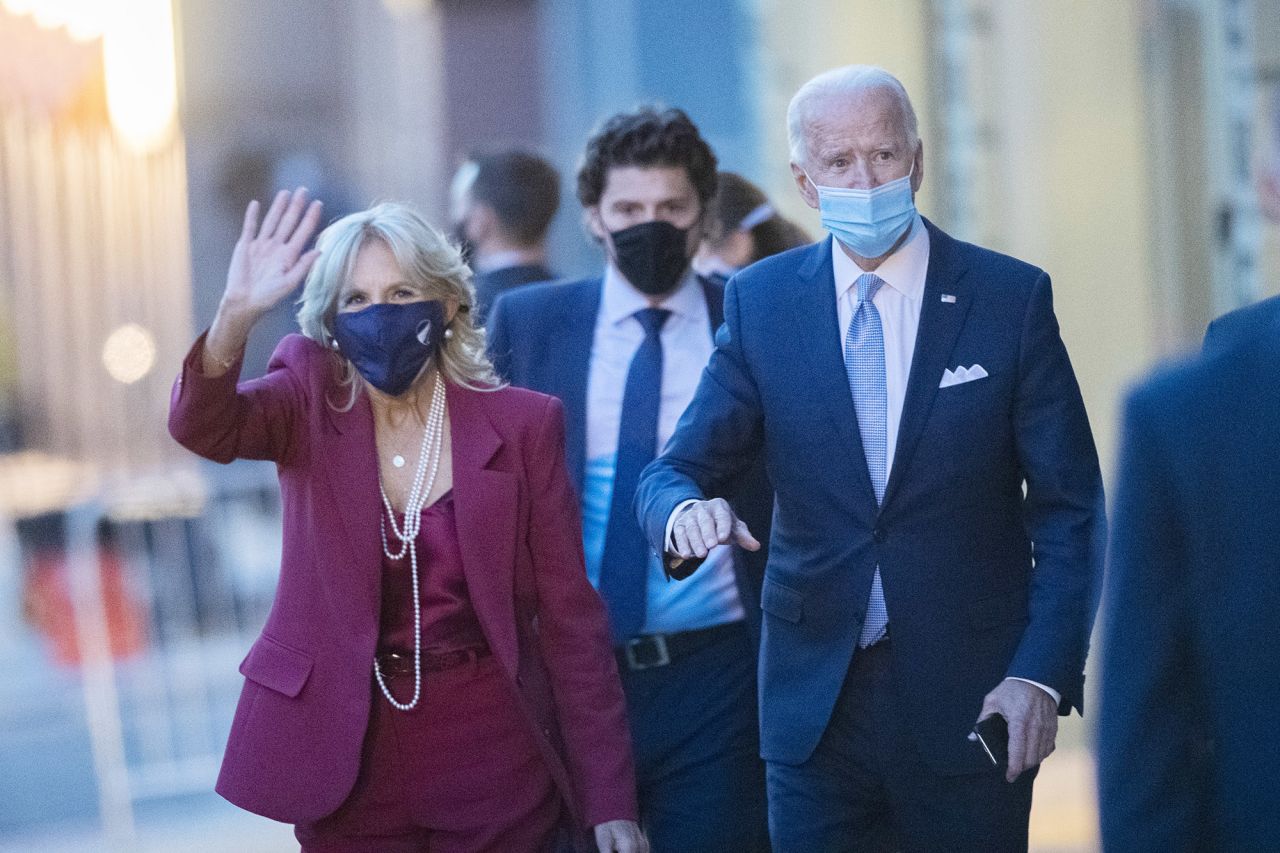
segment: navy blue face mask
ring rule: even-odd
[[[380,391],[394,397],[405,393],[422,370],[428,359],[435,355],[442,341],[446,325],[444,306],[439,299],[399,304],[385,303],[372,305],[356,312],[339,313],[335,316],[333,334],[341,353],[350,360],[363,378]]]

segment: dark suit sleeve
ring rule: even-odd
[[[1097,728],[1097,752],[1102,835],[1107,851],[1173,851],[1193,849],[1198,830],[1206,825],[1206,817],[1196,812],[1196,790],[1202,790],[1204,755],[1194,744],[1194,680],[1189,651],[1189,587],[1181,573],[1188,560],[1185,520],[1177,507],[1177,489],[1170,465],[1178,450],[1160,434],[1160,410],[1136,397],[1130,401],[1124,421],[1102,642],[1102,707]]]
[[[1223,329],[1223,318],[1218,318],[1208,324],[1204,338],[1202,350],[1205,354],[1211,354],[1222,350],[1226,345],[1226,334]]]
[[[548,670],[566,748],[567,759],[585,820],[590,826],[616,819],[637,819],[633,761],[625,704],[602,603],[587,578],[584,562],[579,505],[569,481],[565,462],[563,406],[558,399],[549,398],[529,457],[531,506],[529,542],[534,564],[541,649]]]
[[[725,322],[716,335],[716,347],[696,391],[664,452],[642,472],[635,499],[636,514],[652,547],[660,554],[665,550],[666,523],[675,507],[685,500],[721,496],[730,483],[750,466],[761,451],[764,420],[758,390],[743,355],[737,288],[732,280],[725,295]],[[679,576],[684,577],[692,570],[685,564]]]
[[[295,335],[283,340],[273,355],[266,374],[261,378],[237,383],[242,363],[238,359],[225,374],[213,378],[205,376],[201,368],[206,337],[202,333],[189,352],[171,392],[169,430],[175,440],[196,454],[223,464],[239,458],[288,462],[298,450],[301,414],[306,404],[305,390],[294,370],[307,359],[297,344],[303,339]]]
[[[505,381],[510,381],[511,357],[510,311],[509,304],[505,298],[500,296],[489,311],[485,328],[487,353],[498,376]]]
[[[1029,679],[1057,689],[1064,699],[1060,711],[1082,707],[1083,669],[1095,612],[1105,536],[1102,482],[1098,460],[1081,394],[1053,313],[1050,280],[1042,272],[1033,289],[1024,323],[1019,380],[1014,412],[1018,459],[1025,479],[1024,523],[1033,545],[1034,564],[1029,591],[1029,622],[1006,675]]]

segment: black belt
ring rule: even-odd
[[[442,652],[421,651],[422,672],[437,672],[447,670],[484,657],[490,654],[490,649],[486,646],[477,646]],[[380,671],[385,676],[414,675],[414,657],[412,653],[385,652],[376,656]]]
[[[641,635],[629,639],[614,649],[619,667],[637,671],[665,666],[680,658],[693,653],[744,630],[744,622],[734,621],[706,628],[674,633]]]

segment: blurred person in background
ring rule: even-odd
[[[1202,359],[1159,371],[1132,392],[1125,407],[1110,560],[1106,580],[1101,696],[1096,745],[1103,849],[1120,853],[1207,851],[1250,853],[1275,850],[1280,836],[1280,734],[1276,726],[1280,695],[1280,412],[1280,315],[1273,300],[1270,309],[1247,311],[1214,331]]]
[[[589,138],[578,174],[578,194],[589,230],[604,250],[604,273],[586,280],[521,288],[499,298],[489,323],[490,349],[501,376],[515,384],[555,395],[566,403],[568,462],[581,499],[588,572],[607,606],[632,729],[642,827],[657,853],[744,853],[767,844],[763,767],[759,758],[755,682],[756,648],[749,619],[758,617],[760,555],[723,547],[709,558],[706,572],[690,585],[668,584],[635,519],[631,501],[640,471],[668,438],[695,389],[723,317],[723,288],[691,271],[690,262],[702,237],[716,181],[716,158],[694,124],[682,110],[646,107],[612,116]],[[766,529],[771,497],[759,466],[738,484],[741,511]]]
[[[644,851],[637,825],[632,763],[624,706],[599,599],[585,578],[576,503],[564,469],[562,406],[553,398],[503,386],[493,374],[470,316],[470,275],[457,250],[410,207],[386,204],[345,217],[326,228],[314,249],[304,252],[322,211],[300,191],[279,193],[260,223],[258,202],[249,204],[214,324],[194,343],[173,389],[169,431],[185,446],[210,460],[269,459],[278,465],[284,511],[284,548],[277,596],[263,632],[240,667],[246,678],[216,789],[228,800],[258,814],[293,824],[304,851],[531,851],[549,849],[568,820],[593,829],[599,851]],[[255,322],[305,278],[298,320],[303,333],[282,339],[264,377],[238,383],[244,342]]]
[[[761,744],[767,762],[770,833],[777,853],[898,849],[917,851],[1025,851],[1033,783],[1039,763],[1054,749],[1058,715],[1080,707],[1104,530],[1102,479],[1085,408],[1055,317],[1049,276],[1027,263],[954,239],[920,216],[914,201],[925,175],[924,148],[908,93],[888,71],[852,65],[814,77],[793,96],[787,115],[791,168],[798,190],[832,236],[820,243],[763,260],[734,276],[725,295],[725,320],[705,376],[664,453],[643,474],[635,498],[648,538],[675,578],[695,577],[711,548],[729,542],[752,547],[752,528],[722,498],[725,482],[762,455],[777,496],[762,598],[764,617],[760,670]],[[993,758],[969,736],[976,723],[998,714],[1008,723],[1008,759]]]
[[[557,276],[547,267],[545,240],[560,201],[559,175],[552,165],[538,156],[519,149],[471,155],[455,175],[451,189],[452,216],[456,237],[466,251],[468,261],[475,273],[473,282],[476,296],[474,324],[483,327],[492,303],[503,292],[528,283],[551,280]]]
[[[710,207],[705,234],[692,263],[694,270],[702,276],[725,282],[737,271],[765,258],[813,242],[803,229],[781,216],[774,208],[763,191],[746,179],[736,173],[721,171],[717,178],[717,191]]]

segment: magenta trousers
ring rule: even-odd
[[[494,657],[486,656],[442,672],[423,673],[423,696],[417,708],[406,713],[392,708],[375,684],[373,705],[357,781],[346,801],[332,814],[315,822],[296,825],[295,834],[305,853],[536,853],[552,847],[564,810],[564,803]],[[387,680],[396,700],[406,703],[412,696],[414,677],[401,675]]]

